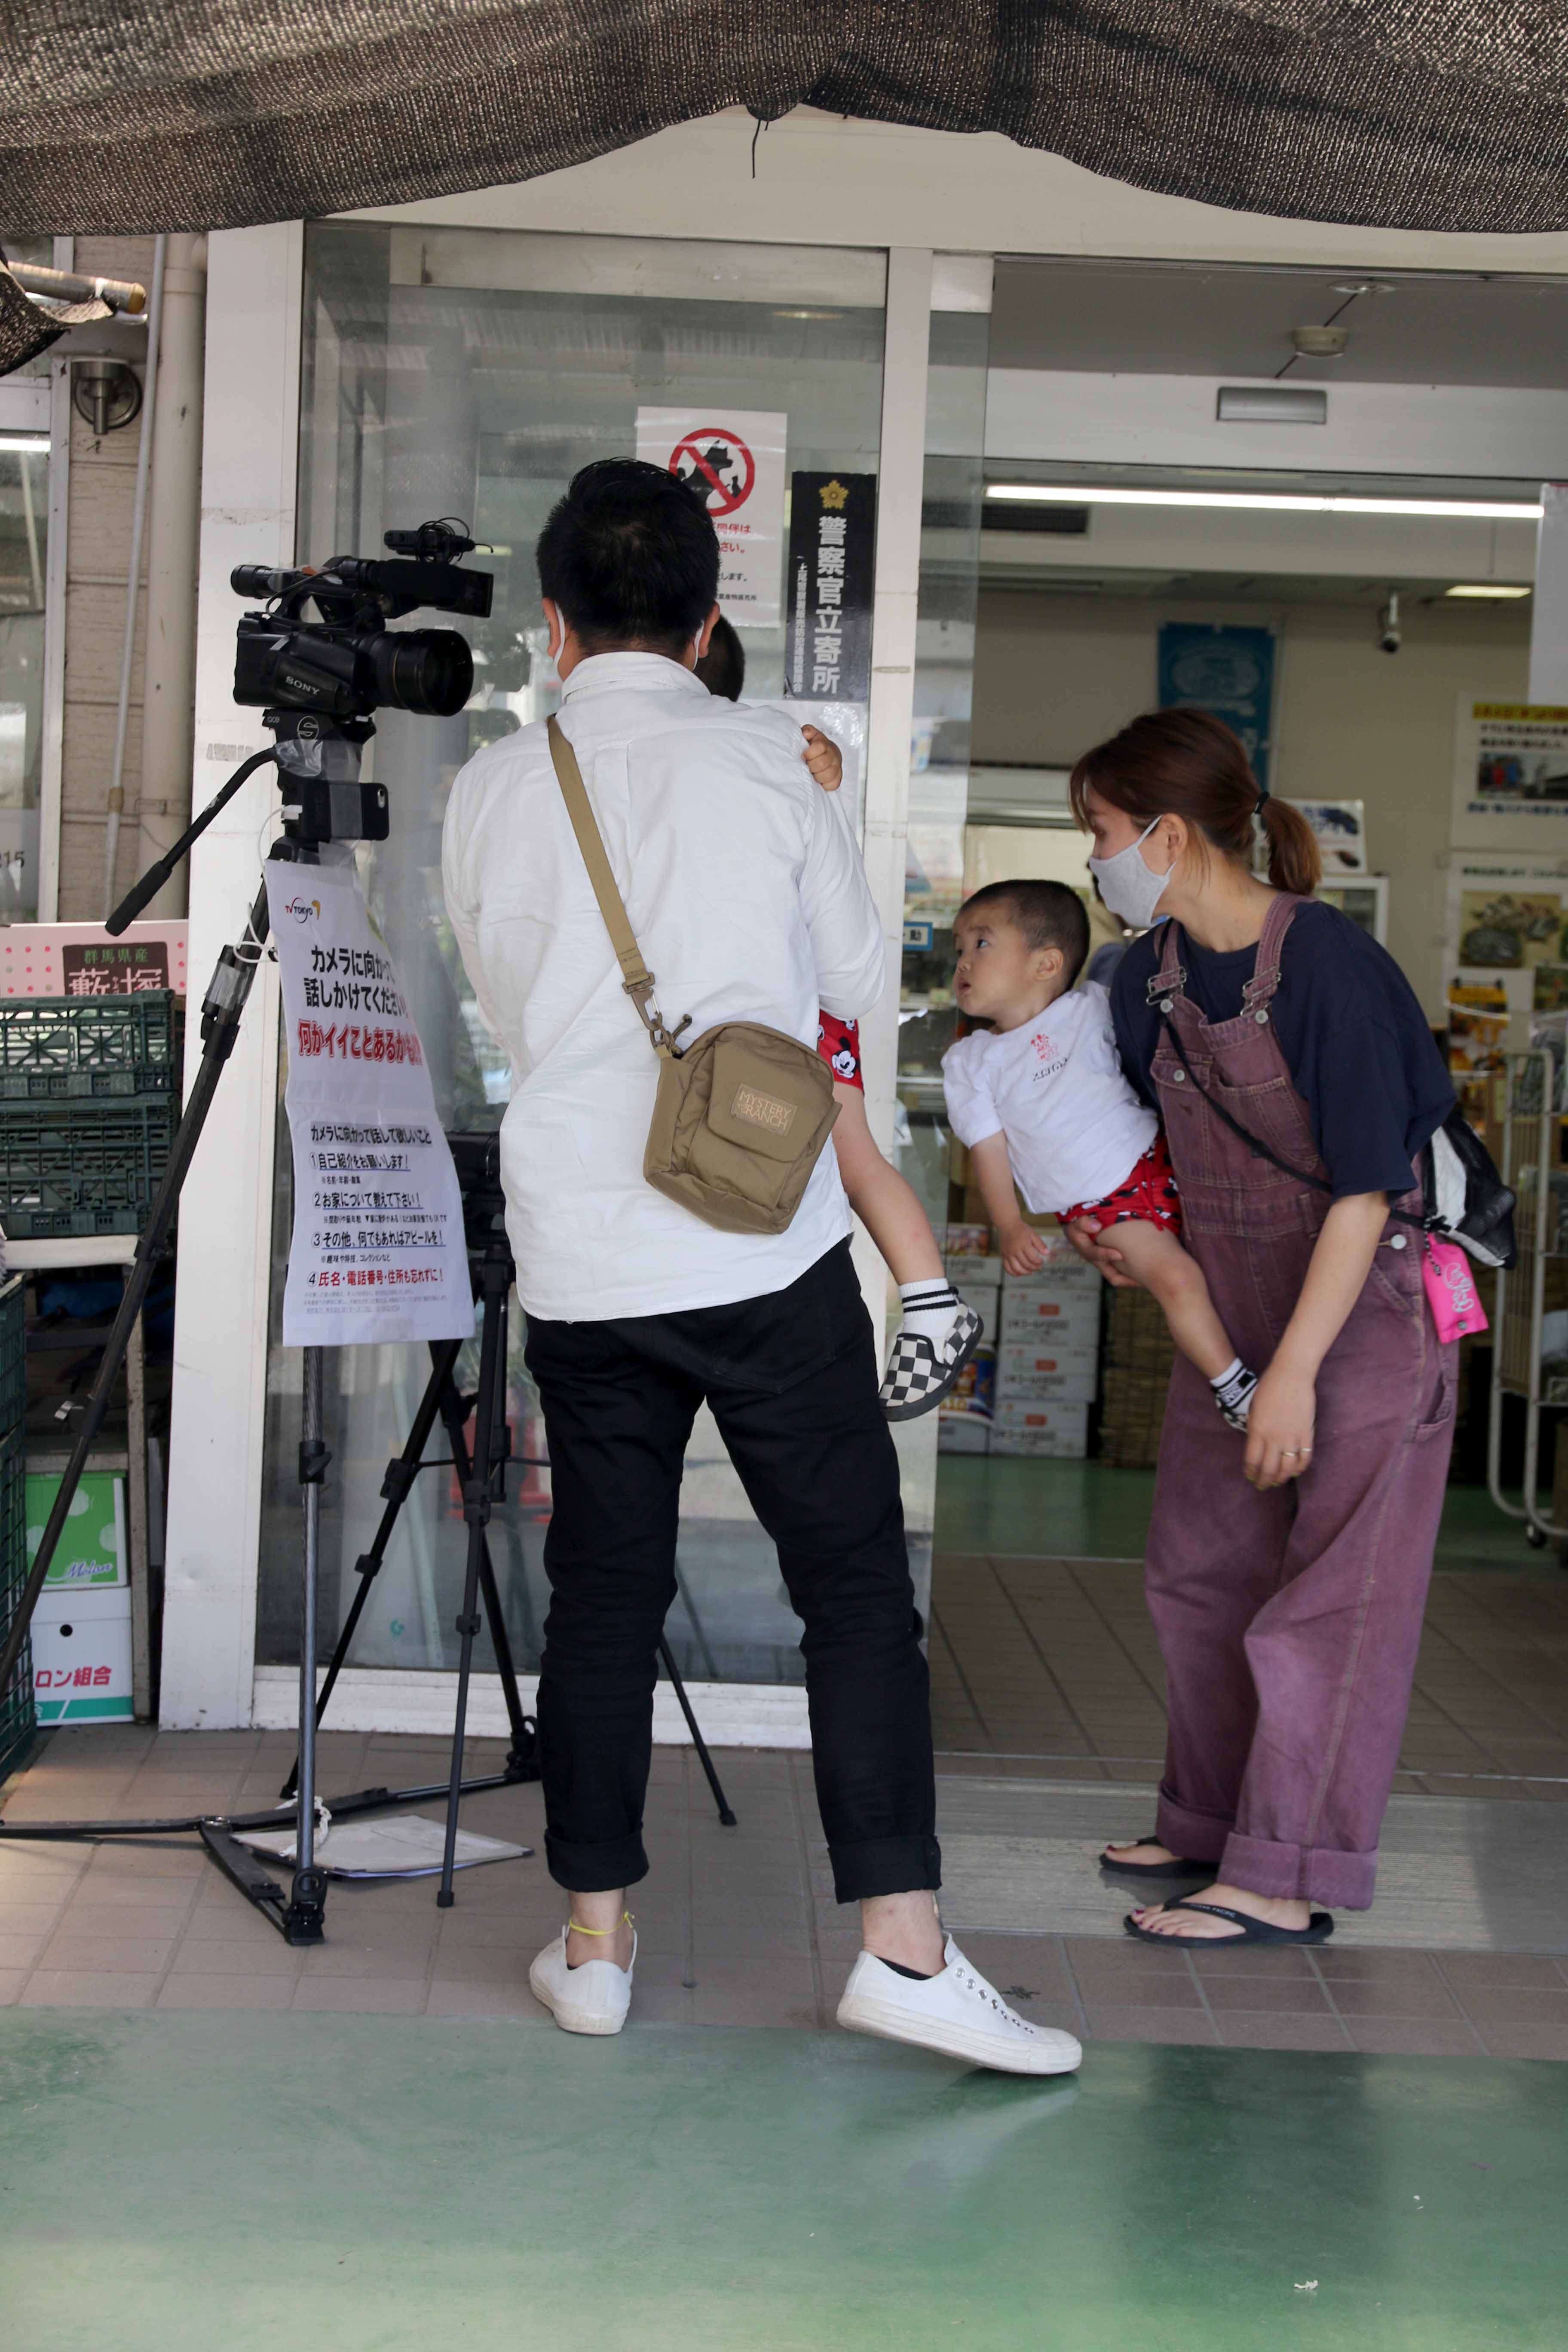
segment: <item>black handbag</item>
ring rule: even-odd
[[[1424,1213],[1420,1217],[1391,1207],[1389,1213],[1396,1220],[1458,1244],[1476,1263],[1508,1272],[1517,1264],[1518,1251],[1512,1219],[1517,1197],[1503,1181],[1485,1144],[1455,1105],[1430,1140],[1422,1178]],[[1267,1143],[1246,1129],[1197,1079],[1168,1013],[1161,1022],[1179,1063],[1203,1099],[1250,1150],[1298,1181],[1331,1193],[1330,1181],[1284,1161]]]

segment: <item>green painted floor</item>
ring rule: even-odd
[[[1092,1461],[1058,1462],[945,1455],[939,1459],[935,1522],[935,1549],[948,1553],[1025,1553],[1059,1558],[1139,1558],[1142,1555],[1154,1481],[1152,1470],[1116,1469]],[[1436,1558],[1438,1568],[1504,1567],[1518,1570],[1556,1565],[1552,1558],[1528,1547],[1521,1526],[1503,1517],[1483,1487],[1454,1486],[1448,1490]]]
[[[1152,2344],[1187,2352],[1332,2347],[1373,2352],[1531,2352],[1562,2341],[1560,2248],[1568,2183],[1568,2068],[1519,2063],[1100,2045],[1077,2084],[1038,2084],[975,2074],[886,2045],[788,2032],[649,2029],[601,2043],[501,2025],[368,2018],[13,2012],[0,2019],[0,2253],[8,2341],[46,2352],[429,2352],[430,2346],[558,2352],[597,2344],[652,2352],[1114,2351]]]

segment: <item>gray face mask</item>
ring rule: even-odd
[[[1149,868],[1141,853],[1141,844],[1162,820],[1157,815],[1133,843],[1108,859],[1089,858],[1089,867],[1110,912],[1133,929],[1146,929],[1153,922],[1156,909],[1171,877],[1169,872],[1159,874]]]

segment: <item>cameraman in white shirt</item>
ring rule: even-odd
[[[569,2032],[616,2033],[628,2011],[636,1943],[625,1897],[648,1868],[641,1835],[658,1634],[671,1601],[682,1460],[698,1406],[709,1403],[802,1619],[817,1793],[839,1900],[860,1902],[864,1945],[839,2011],[842,2022],[1021,2073],[1059,2072],[1078,2063],[1077,2043],[1015,2019],[942,1938],[933,1895],[940,1880],[927,1677],[905,1549],[896,1454],[879,1404],[873,1333],[849,1260],[850,1217],[832,1151],[822,1153],[791,1225],[774,1237],[719,1233],[650,1188],[641,1171],[659,1067],[628,996],[557,784],[543,725],[531,725],[480,752],[458,776],[445,819],[446,906],[476,997],[512,1061],[513,1090],[500,1140],[509,1231],[549,1444],[554,1501],[544,1560],[552,1590],[538,1700],[549,1868],[569,1896],[569,1924],[531,1969],[532,1990]],[[564,688],[560,723],[575,753],[628,917],[670,1024],[689,1013],[693,1037],[721,1021],[758,1021],[815,1046],[819,1006],[850,1019],[871,1008],[886,982],[881,927],[840,806],[805,772],[799,731],[781,714],[713,699],[692,673],[717,614],[718,542],[704,507],[675,477],[629,459],[585,467],[549,519],[537,551],[552,651]]]

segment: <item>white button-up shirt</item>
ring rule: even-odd
[[[501,1130],[501,1171],[521,1300],[531,1315],[583,1321],[692,1309],[785,1288],[852,1229],[834,1151],[824,1150],[789,1228],[776,1237],[721,1234],[653,1190],[641,1173],[659,1065],[623,982],[553,772],[544,725],[531,725],[478,753],[455,780],[444,826],[445,904],[484,1018],[511,1056],[512,1095]],[[654,654],[620,651],[583,660],[567,679],[560,721],[574,748],[634,931],[657,983],[652,1001],[670,1026],[689,1013],[689,1042],[727,1019],[763,1023],[815,1045],[820,1008],[856,1018],[877,1003],[887,973],[884,935],[838,796],[822,792],[805,768],[799,728],[780,711],[718,700],[681,665]]]

